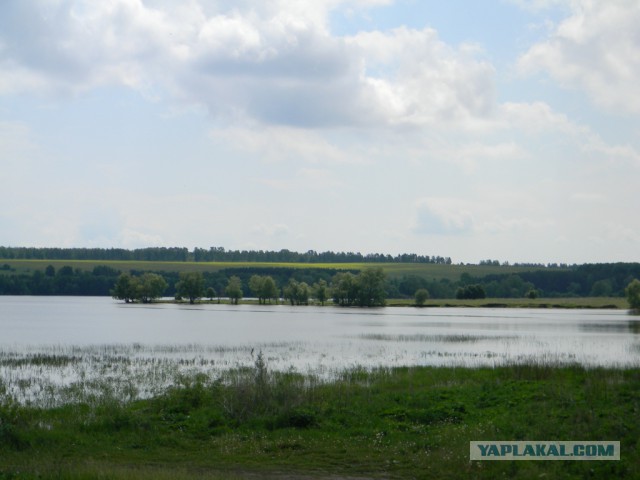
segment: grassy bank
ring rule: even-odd
[[[297,374],[272,372],[259,359],[253,368],[231,371],[213,379],[203,375],[189,379],[156,398],[128,403],[113,398],[49,409],[20,406],[5,400],[0,410],[0,478],[330,478],[358,477],[373,478],[636,478],[640,467],[640,370],[589,369],[548,365],[509,366],[494,369],[408,368],[370,371],[346,370],[338,379],[328,383]],[[469,462],[470,440],[620,440],[622,461],[567,461]]]
[[[490,298],[470,300],[466,299],[432,299],[427,301],[423,307],[471,307],[494,308],[549,308],[572,309],[629,309],[629,304],[625,298],[617,297],[562,297],[558,298],[538,298],[534,299],[522,298]],[[390,299],[386,302],[388,306],[414,306],[416,302],[412,299],[403,300],[399,299]]]

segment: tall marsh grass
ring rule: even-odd
[[[543,337],[473,335],[469,334],[408,334],[370,333],[351,337],[341,337],[334,343],[277,342],[259,345],[225,346],[190,344],[172,344],[146,345],[138,343],[81,346],[61,345],[14,347],[0,347],[0,399],[10,399],[21,404],[50,408],[72,403],[93,403],[108,399],[124,403],[158,396],[187,379],[203,377],[217,379],[225,385],[249,385],[247,377],[253,375],[259,353],[262,364],[269,366],[270,380],[263,382],[262,396],[268,399],[271,384],[279,378],[292,382],[297,374],[306,382],[331,381],[347,376],[357,377],[364,373],[409,365],[451,366],[471,368],[510,366],[538,366],[542,368],[556,368],[577,364],[595,367],[602,365],[598,356],[586,346],[567,351]],[[630,343],[624,353],[625,363],[616,364],[615,355],[610,365],[616,367],[631,367],[640,365],[640,348],[637,343]],[[227,406],[241,417],[242,404],[230,398]],[[597,348],[607,349],[604,339]]]
[[[501,340],[510,340],[518,337],[512,336],[502,336],[498,337],[494,336],[463,334],[399,334],[395,335],[389,334],[362,334],[356,337],[367,340],[371,340],[393,342],[431,342],[440,343],[438,342],[455,343],[478,342],[486,340],[496,340],[497,337]]]

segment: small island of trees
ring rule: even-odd
[[[386,291],[385,286],[386,276],[381,268],[368,268],[356,274],[349,272],[336,273],[329,285],[323,278],[310,286],[305,282],[291,278],[281,290],[270,275],[252,275],[249,280],[249,287],[261,305],[273,302],[278,303],[281,297],[292,305],[308,305],[312,298],[323,306],[332,294],[334,303],[343,306],[357,306],[364,307],[383,306],[386,302]],[[160,274],[148,273],[136,276],[124,272],[118,278],[111,292],[112,297],[127,303],[133,302],[148,303],[156,301],[163,296],[168,284]],[[206,295],[211,301],[216,289],[207,286],[202,272],[181,272],[179,276],[180,280],[175,284],[176,292],[175,299],[179,301],[185,298],[192,304]],[[243,283],[239,276],[234,275],[229,278],[224,291],[231,304],[238,304],[244,295]]]
[[[180,272],[178,281],[174,282],[175,300],[180,302],[186,299],[191,305],[205,297],[211,302],[215,296],[220,304],[220,292],[223,292],[229,303],[237,305],[249,291],[260,304],[285,302],[293,305],[324,304],[331,299],[335,305],[365,307],[384,306],[390,289],[394,284],[390,282],[381,267],[369,267],[357,273],[342,271],[335,273],[328,281],[323,278],[310,284],[306,281],[291,277],[280,287],[275,279],[270,275],[252,274],[245,283],[239,275],[230,275],[224,285],[218,284],[216,288],[208,283],[210,281],[200,272]],[[113,298],[127,302],[149,303],[159,300],[165,293],[170,283],[161,274],[147,272],[136,275],[121,273],[110,292]],[[463,275],[465,284],[458,287],[455,293],[456,299],[473,300],[487,298],[486,287],[479,283],[470,283],[474,278]],[[624,290],[630,308],[635,311],[640,311],[640,280],[632,279]],[[415,306],[423,306],[432,297],[430,291],[423,286],[424,282],[413,282],[415,289],[413,295]],[[520,298],[536,299],[540,293],[532,284],[522,283]],[[507,280],[510,285],[519,285],[511,278]]]
[[[160,275],[152,273],[145,273],[139,276],[132,276],[128,273],[124,273],[119,276],[112,292],[112,297],[123,300],[127,303],[137,301],[144,303],[150,303],[161,297],[167,287],[167,283],[164,278]]]

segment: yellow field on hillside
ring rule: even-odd
[[[230,268],[272,269],[276,268],[303,269],[362,270],[368,268],[381,267],[389,277],[401,277],[405,275],[417,275],[424,278],[437,280],[445,278],[453,281],[458,280],[463,273],[479,277],[491,274],[505,274],[536,270],[543,267],[507,266],[470,265],[449,265],[414,263],[301,263],[255,262],[179,262],[145,261],[78,260],[44,260],[0,259],[0,267],[7,265],[13,270],[19,273],[28,273],[37,270],[44,270],[48,265],[52,265],[57,270],[63,266],[67,266],[84,271],[90,271],[97,266],[107,266],[123,272],[135,271],[174,272],[190,271],[213,272]]]

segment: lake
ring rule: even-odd
[[[23,400],[41,401],[44,395],[51,400],[78,391],[80,386],[86,391],[105,389],[104,382],[110,379],[112,390],[129,389],[131,398],[152,395],[181,376],[202,372],[206,373],[253,365],[260,351],[271,370],[292,371],[330,377],[343,369],[424,365],[477,367],[517,363],[568,364],[576,363],[588,366],[640,366],[640,319],[622,310],[590,310],[390,307],[369,309],[273,305],[225,305],[125,304],[106,297],[0,297],[0,388]]]

